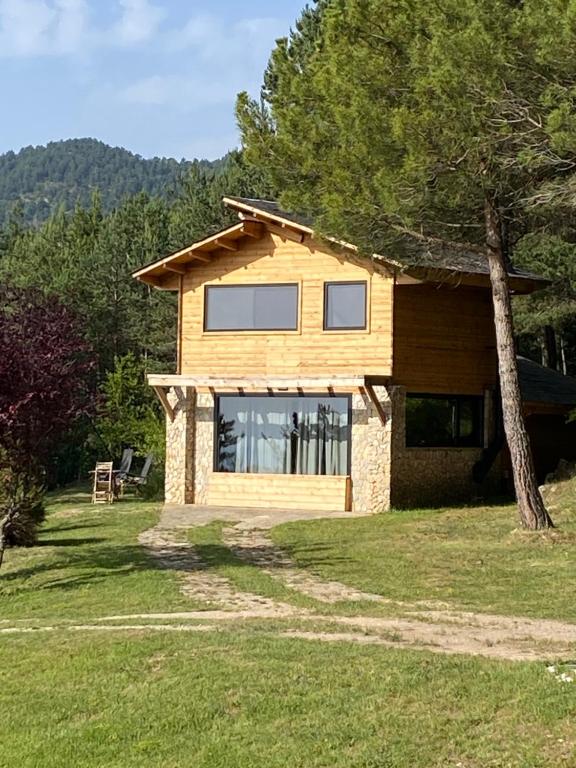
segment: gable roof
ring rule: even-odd
[[[261,238],[267,228],[279,234],[298,233],[303,240],[314,235],[314,223],[309,217],[284,211],[275,201],[237,197],[225,197],[223,202],[238,212],[242,220],[239,224],[228,228],[190,246],[135,271],[132,276],[142,281],[160,288],[173,288],[174,273],[184,274],[192,262],[209,261],[212,253],[223,249],[237,250],[241,239],[246,237]],[[439,282],[455,278],[460,282],[474,277],[482,285],[488,285],[489,271],[486,257],[478,252],[418,244],[407,254],[391,257],[374,254],[372,259],[398,275],[406,275],[420,281]],[[537,275],[511,267],[509,272],[511,288],[520,293],[530,293],[549,284],[548,280]],[[354,253],[358,258],[358,247],[329,237],[328,241],[344,253]]]
[[[532,360],[522,357],[518,357],[518,365],[521,390],[524,402],[531,403],[543,403],[554,405],[576,407],[576,378],[564,375],[557,371],[540,365]]]
[[[374,254],[373,258],[408,272],[412,270],[434,270],[471,275],[489,276],[488,262],[486,256],[471,250],[450,248],[418,243],[412,246],[408,253],[392,258]],[[286,222],[303,229],[310,233],[314,234],[314,223],[311,218],[285,211],[274,201],[234,197],[225,197],[224,202],[236,208],[258,215],[259,214],[281,222]],[[540,288],[551,281],[536,274],[512,266],[509,270],[509,276],[513,279],[526,280],[539,283]],[[350,248],[349,244],[339,243]]]

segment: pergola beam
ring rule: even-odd
[[[174,410],[168,399],[166,391],[164,387],[160,386],[152,386],[156,394],[162,405],[165,412],[169,419],[173,422],[175,418]]]
[[[379,400],[372,384],[366,381],[363,387],[376,410],[378,414],[380,420],[383,426],[386,426],[388,418],[386,413],[382,405]]]
[[[300,390],[312,392],[322,390],[338,392],[347,391],[362,391],[365,386],[365,376],[341,376],[337,375],[320,377],[273,377],[269,378],[255,377],[223,377],[195,375],[162,375],[154,374],[148,376],[148,383],[155,388],[188,387],[197,389],[225,391],[261,391],[294,392]]]

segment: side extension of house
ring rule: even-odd
[[[364,257],[351,245],[317,240],[310,222],[282,211],[272,202],[231,198],[225,201],[240,213],[239,224],[135,272],[137,279],[179,295],[178,372],[149,378],[167,412],[166,501],[173,504],[198,504],[377,512],[395,506],[440,503],[481,494],[503,482],[504,466],[498,455],[497,368],[489,280],[486,267],[479,256],[453,256],[451,261],[426,253],[416,266],[380,256]],[[530,292],[542,285],[536,276],[514,272],[510,280],[515,291]]]

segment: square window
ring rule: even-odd
[[[367,328],[367,282],[339,282],[339,283],[325,283],[324,330],[345,330],[352,329],[361,330]]]

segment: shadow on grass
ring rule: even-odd
[[[197,544],[193,546],[199,558],[205,566],[203,570],[228,566],[239,567],[264,568],[271,571],[280,571],[302,566],[296,566],[294,562],[290,562],[290,552],[282,547],[282,554],[286,554],[285,558],[280,559],[278,555],[278,549],[275,545],[267,546],[261,546],[252,548],[248,547],[243,548],[243,557],[238,555],[223,544]],[[313,547],[316,558],[310,558],[305,565],[306,568],[314,568],[318,563],[344,566],[353,560],[347,557],[328,557],[324,554],[333,548],[327,544],[319,544]]]
[[[74,539],[42,539],[37,542],[36,546],[41,548],[44,547],[75,547],[101,543],[108,540],[104,538],[90,537],[92,538]]]
[[[67,549],[75,546],[79,548],[87,547],[86,551],[70,552],[53,557],[47,562],[42,562],[22,567],[10,572],[0,572],[0,586],[22,582],[19,586],[20,591],[50,589],[70,589],[104,581],[113,576],[123,576],[136,572],[153,571],[157,570],[155,563],[139,545],[122,545],[110,547],[93,546],[90,540],[81,539],[62,542]],[[38,583],[38,577],[45,579],[43,583]],[[34,583],[29,582],[34,578]]]
[[[52,519],[50,522],[50,530],[40,530],[40,536],[45,536],[50,535],[53,533],[60,533],[96,528],[105,526],[103,522],[96,522],[92,520],[85,520],[87,521],[73,524],[60,524]]]

